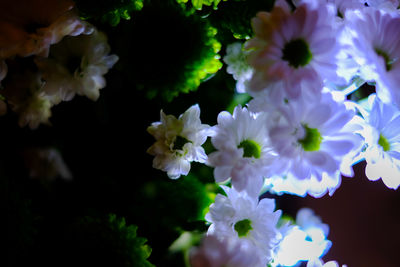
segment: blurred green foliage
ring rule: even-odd
[[[85,19],[89,19],[103,22],[108,23],[113,26],[118,25],[121,19],[129,20],[133,11],[140,11],[143,7],[143,0],[105,0],[101,1],[91,0],[75,0],[76,6],[78,10],[81,17]]]

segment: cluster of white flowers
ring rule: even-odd
[[[244,44],[236,43],[229,46],[224,61],[227,65],[227,70],[237,82],[237,93],[248,93],[253,99],[244,107],[238,105],[231,114],[226,111],[219,113],[216,126],[205,129],[199,120],[199,111],[189,120],[169,118],[162,113],[162,121],[150,127],[149,132],[156,137],[157,143],[148,150],[155,156],[154,167],[166,171],[172,179],[188,173],[191,161],[203,162],[214,168],[214,178],[217,183],[230,183],[231,187],[223,186],[226,196],[218,194],[205,219],[211,224],[202,246],[193,253],[192,266],[293,266],[299,261],[308,261],[308,266],[339,266],[335,261],[325,263],[320,259],[332,244],[326,238],[328,228],[308,210],[303,210],[299,214],[295,225],[279,225],[281,211],[275,211],[274,199],[259,199],[260,194],[266,191],[277,194],[288,193],[303,196],[307,194],[317,197],[333,193],[340,186],[342,176],[354,177],[352,166],[362,160],[366,161],[366,176],[371,180],[381,179],[388,188],[397,189],[400,184],[400,62],[400,14],[398,1],[374,1],[306,0],[294,1],[294,10],[283,0],[277,0],[271,12],[259,12],[252,21],[254,36]],[[364,99],[351,100],[348,96],[366,83],[377,92]],[[208,135],[216,151],[206,155],[201,147]],[[195,131],[199,132],[195,139],[183,132]],[[184,145],[177,146],[178,140],[184,140]],[[311,224],[304,223],[304,218],[308,219]]]
[[[40,23],[32,23],[33,33],[28,32],[12,19],[5,17],[0,22],[3,38],[0,45],[0,79],[1,85],[4,89],[1,94],[0,105],[0,115],[4,115],[8,107],[18,114],[20,127],[27,125],[33,129],[43,123],[48,125],[51,114],[51,108],[63,101],[70,101],[76,94],[85,96],[94,101],[99,98],[99,90],[107,85],[103,76],[118,60],[117,55],[109,55],[110,50],[105,33],[99,31],[92,25],[79,17],[71,2],[56,2],[48,4],[49,12],[39,12],[45,18],[37,18]],[[13,32],[4,31],[8,28],[15,30],[17,36],[9,36]],[[20,15],[22,20],[26,19],[22,12],[14,15]],[[57,12],[63,14],[57,17]],[[11,37],[19,39],[15,40]]]

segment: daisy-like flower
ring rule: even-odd
[[[309,208],[303,208],[298,211],[295,224],[283,229],[283,239],[275,251],[274,256],[273,266],[295,266],[300,261],[307,261],[322,257],[327,253],[331,246],[331,241],[326,239],[329,231],[329,226],[323,223],[319,217]]]
[[[200,109],[197,104],[192,106],[177,118],[172,115],[166,115],[162,110],[160,113],[160,121],[152,123],[146,130],[157,140],[146,152],[156,157],[153,159],[153,167],[165,171],[171,179],[176,179],[183,175],[187,175],[190,170],[190,163],[193,161],[204,163],[208,160],[202,145],[211,133],[209,125],[202,124],[200,120]]]
[[[232,188],[222,186],[227,195],[226,197],[220,194],[216,195],[215,202],[210,207],[209,213],[206,214],[206,220],[212,223],[208,230],[208,235],[214,235],[221,240],[232,239],[240,240],[253,250],[254,257],[259,257],[264,266],[271,261],[272,251],[278,244],[281,239],[281,235],[276,226],[281,215],[281,211],[274,211],[275,207],[275,203],[274,199],[263,198],[259,202],[257,197],[252,197],[245,193],[240,193]]]
[[[243,43],[238,42],[227,45],[226,56],[224,56],[223,60],[227,65],[227,72],[233,75],[233,78],[237,81],[236,88],[237,92],[242,93],[246,92],[246,85],[247,81],[251,78],[253,71],[251,67],[247,64],[246,57],[247,52],[243,48]]]
[[[252,22],[255,36],[247,42],[246,48],[251,50],[249,54],[249,63],[254,69],[254,73],[248,84],[250,94],[254,94],[265,89],[281,90],[283,86],[288,98],[296,98],[306,91],[312,95],[319,94],[325,80],[337,83],[346,83],[337,74],[337,55],[341,45],[337,40],[337,28],[335,24],[335,15],[326,3],[321,4],[317,1],[302,1],[292,14],[285,1],[278,0],[271,13],[259,12]]]
[[[246,267],[250,266],[255,267],[265,267],[257,256],[256,258],[251,247],[247,246],[247,243],[233,238],[221,240],[212,235],[206,235],[203,239],[200,247],[192,249],[190,253],[190,266],[195,267],[220,267],[224,266],[229,267]]]
[[[366,124],[364,128],[360,133],[365,138],[366,148],[363,154],[367,164],[365,170],[367,178],[374,181],[381,178],[386,186],[393,189],[397,189],[400,184],[400,111],[398,107],[391,104],[386,104],[374,95],[372,95],[368,98],[372,108],[369,114],[364,116],[365,118]]]
[[[49,58],[37,58],[36,63],[43,74],[43,78],[46,82],[45,86],[43,90],[49,95],[59,95],[63,101],[67,101],[73,98],[75,94],[84,95],[94,101],[98,99],[100,94],[99,90],[107,85],[103,76],[115,64],[118,59],[117,55],[109,55],[110,50],[105,33],[95,30],[90,34],[84,34],[74,37],[66,37],[59,43],[51,47]]]
[[[376,83],[376,90],[378,97],[387,103],[393,101],[399,105],[400,103],[400,91],[397,86],[400,82],[400,61],[398,60],[400,56],[400,43],[397,37],[400,35],[400,17],[394,15],[372,7],[347,12],[346,21],[347,28],[343,36],[350,50],[348,52],[360,66],[360,75],[364,80]]]
[[[345,157],[362,145],[362,139],[353,132],[356,126],[351,123],[354,114],[354,110],[347,108],[343,102],[335,101],[330,92],[323,92],[319,103],[307,98],[300,98],[296,101],[292,100],[278,108],[280,119],[269,121],[269,134],[272,145],[279,158],[274,164],[274,175],[268,180],[274,188],[276,182],[290,183],[296,187],[303,188],[302,182],[311,187],[305,189],[308,193],[317,197],[322,196],[328,189],[331,195],[340,183],[340,171],[346,167],[342,165]]]
[[[217,120],[218,124],[214,128],[214,133],[211,139],[213,145],[217,150],[209,155],[208,164],[214,167],[214,177],[217,183],[223,182],[231,178],[232,185],[236,190],[241,191],[245,190],[252,195],[259,195],[263,182],[263,178],[269,175],[269,168],[273,161],[273,157],[270,152],[271,148],[265,123],[267,113],[263,113],[256,115],[241,106],[237,106],[234,110],[232,115],[225,111],[219,114]]]

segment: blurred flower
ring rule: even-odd
[[[115,55],[109,55],[110,50],[105,33],[94,30],[89,34],[84,34],[74,37],[66,37],[59,43],[51,47],[49,58],[36,58],[36,63],[42,72],[45,83],[43,90],[50,96],[58,96],[59,101],[67,101],[73,98],[75,94],[84,95],[94,101],[98,99],[100,94],[99,90],[107,85],[103,76],[115,63],[119,58]]]
[[[201,145],[205,142],[210,133],[210,126],[205,124],[201,124],[200,117],[200,109],[197,104],[192,106],[177,118],[172,115],[166,115],[162,110],[160,113],[160,121],[152,123],[153,124],[146,129],[157,141],[146,151],[155,157],[153,161],[153,167],[167,172],[168,176],[173,179],[179,178],[181,174],[187,175],[190,169],[190,162],[195,161],[203,163],[207,160],[207,156]]]
[[[72,179],[72,174],[68,167],[64,161],[60,152],[53,148],[32,148],[28,149],[23,153],[25,164],[29,171],[29,176],[32,178],[38,178],[46,180],[53,180],[58,177],[68,180]]]
[[[343,19],[347,10],[351,10],[364,8],[364,3],[362,3],[362,0],[326,0],[326,2],[331,3],[332,3],[336,11],[337,12],[335,12],[338,17]]]
[[[86,31],[86,23],[81,21],[73,8],[75,2],[68,0],[18,0],[14,1],[2,1],[2,7],[0,13],[0,58],[8,58],[16,55],[24,57],[32,55],[39,55],[46,56],[51,45],[57,43],[65,36],[70,35],[74,36]]]
[[[221,186],[227,195],[225,196],[218,194],[215,199],[215,203],[211,204],[209,212],[206,216],[206,220],[212,223],[208,230],[208,235],[215,235],[219,240],[233,239],[240,240],[248,246],[252,248],[254,257],[260,257],[264,267],[272,258],[272,251],[278,244],[281,239],[281,236],[277,228],[277,223],[281,215],[281,211],[274,211],[275,207],[275,200],[265,198],[258,201],[258,197],[252,197],[245,193],[240,193],[230,187]]]
[[[353,132],[356,126],[350,123],[354,115],[354,111],[347,108],[343,102],[335,101],[330,93],[323,92],[319,101],[305,97],[289,101],[278,108],[279,119],[269,121],[269,134],[272,146],[279,158],[274,164],[271,171],[274,175],[268,181],[272,187],[272,191],[275,191],[274,187],[282,183],[301,189],[316,197],[323,195],[328,190],[332,193],[340,184],[340,170],[347,167],[342,165],[345,157],[362,145],[362,139]],[[311,187],[304,189],[304,184]]]
[[[214,133],[211,140],[213,145],[217,150],[209,155],[208,163],[214,167],[214,177],[217,182],[223,182],[231,178],[232,185],[237,190],[241,191],[245,190],[252,195],[259,195],[262,186],[264,177],[269,175],[269,168],[272,164],[273,158],[270,152],[271,148],[265,123],[267,113],[256,115],[250,112],[245,108],[238,106],[234,110],[232,115],[225,111],[220,113],[217,118],[218,123],[214,128]]]
[[[246,84],[251,77],[253,72],[252,68],[247,64],[246,58],[247,52],[243,48],[242,43],[238,42],[227,45],[226,54],[222,60],[227,64],[227,72],[233,75],[233,78],[237,81],[236,88],[237,92],[242,93],[246,92]]]
[[[43,82],[41,79],[41,75],[33,65],[29,58],[13,60],[7,60],[9,70],[8,74],[3,81],[3,85],[4,87],[1,93],[11,110],[18,114],[20,127],[23,127],[27,125],[32,129],[36,129],[40,123],[49,124],[49,119],[51,115],[51,108],[53,104],[52,98],[46,95],[43,91]]]
[[[283,239],[275,251],[273,266],[297,266],[298,261],[307,261],[317,259],[325,255],[331,246],[331,241],[326,239],[329,231],[329,226],[322,223],[321,219],[313,213],[315,212],[308,208],[303,208],[298,211],[295,224],[285,228],[284,230]]]
[[[360,66],[360,77],[367,81],[376,83],[376,90],[378,97],[387,103],[392,101],[400,105],[400,90],[397,89],[400,82],[400,63],[398,60],[400,56],[400,44],[397,38],[400,34],[400,17],[382,11],[372,7],[359,10],[349,11],[346,16],[346,29],[344,37],[348,44],[348,52]]]
[[[345,83],[344,79],[339,78],[337,74],[337,55],[341,45],[337,40],[337,27],[335,27],[335,19],[332,8],[328,8],[326,3],[320,5],[318,1],[304,1],[291,13],[285,1],[279,0],[271,12],[259,12],[252,22],[255,36],[247,42],[246,48],[251,50],[248,57],[249,63],[254,69],[254,73],[248,84],[249,93],[255,94],[263,90],[281,90],[283,86],[288,98],[297,98],[303,93],[319,94],[325,80],[335,83]]]
[[[190,266],[195,267],[219,267],[223,266],[230,267],[262,267],[264,266],[258,257],[254,257],[254,252],[252,248],[248,246],[246,242],[241,242],[241,240],[229,239],[220,240],[213,235],[206,235],[203,239],[200,247],[192,249],[190,255]]]
[[[365,171],[367,178],[374,181],[381,178],[386,186],[393,189],[397,189],[400,184],[400,112],[398,107],[391,104],[385,104],[373,94],[369,97],[369,101],[372,108],[369,115],[365,116],[366,125],[361,134],[365,139],[366,148],[363,154],[367,163]]]

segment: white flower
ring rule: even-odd
[[[49,58],[37,58],[36,63],[43,74],[43,78],[46,82],[45,86],[43,89],[48,95],[57,96],[57,102],[71,100],[75,94],[84,95],[94,101],[98,99],[100,89],[106,87],[106,82],[103,76],[115,64],[118,59],[117,55],[109,55],[110,50],[105,33],[94,30],[89,34],[82,34],[78,36],[70,37],[66,37],[59,43],[51,47]]]
[[[187,175],[190,169],[190,162],[195,161],[205,163],[207,156],[201,145],[205,142],[210,133],[210,126],[205,124],[201,124],[200,117],[200,109],[197,104],[192,106],[177,118],[172,115],[166,115],[162,110],[160,113],[160,121],[152,123],[152,125],[148,127],[147,131],[156,138],[156,142],[146,151],[155,157],[153,161],[153,167],[167,172],[168,176],[173,179],[179,178],[181,174]]]
[[[266,267],[262,263],[259,258],[254,256],[254,252],[251,246],[250,248],[247,243],[233,238],[221,240],[212,235],[206,235],[203,239],[200,247],[190,250],[190,267],[220,267],[224,266],[229,267]]]
[[[222,186],[228,197],[219,194],[216,196],[215,201],[210,207],[209,213],[206,214],[206,220],[212,223],[208,230],[208,234],[215,235],[222,240],[233,238],[234,239],[240,239],[253,249],[254,256],[260,258],[265,266],[271,259],[272,250],[276,247],[280,240],[281,236],[276,226],[281,215],[281,211],[274,211],[275,207],[275,203],[274,199],[263,198],[259,202],[257,197],[252,197],[245,193],[240,193],[233,189],[228,187]]]
[[[269,134],[271,143],[279,158],[274,164],[272,172],[276,175],[267,180],[274,187],[281,183],[288,184],[306,191],[311,195],[318,197],[324,195],[328,189],[331,194],[340,185],[340,170],[347,168],[342,164],[344,160],[352,151],[360,148],[362,139],[354,133],[355,126],[350,123],[354,115],[354,111],[347,108],[343,102],[335,101],[330,93],[323,93],[319,101],[307,98],[300,98],[296,101],[292,100],[278,108],[280,116],[279,120],[269,120]],[[303,187],[308,185],[310,188]],[[273,192],[277,190],[272,188]]]
[[[345,38],[350,48],[348,52],[360,66],[360,76],[365,80],[371,82],[376,82],[376,90],[378,97],[387,103],[393,101],[400,105],[400,92],[398,85],[400,82],[400,61],[398,61],[400,54],[400,43],[397,38],[400,34],[400,17],[393,15],[371,7],[360,10],[349,11],[346,16],[346,24],[347,26]]]
[[[224,56],[223,60],[227,65],[227,72],[233,75],[233,78],[237,81],[236,88],[237,92],[242,93],[246,92],[246,85],[247,81],[251,78],[253,71],[251,67],[247,64],[246,57],[247,54],[243,47],[242,43],[237,42],[227,45],[226,56]]]
[[[374,181],[381,178],[386,186],[393,189],[397,189],[400,184],[400,112],[398,107],[391,104],[386,104],[374,95],[368,97],[372,107],[369,116],[365,116],[366,125],[361,134],[365,139],[366,148],[363,154],[367,163],[365,171],[367,178]]]
[[[232,115],[225,111],[220,113],[217,118],[218,123],[214,128],[215,132],[211,139],[212,143],[217,150],[209,155],[208,163],[215,168],[214,175],[216,182],[223,182],[230,178],[233,186],[237,190],[241,191],[246,190],[249,194],[258,195],[263,184],[263,177],[269,176],[269,166],[273,163],[273,158],[270,152],[271,148],[265,123],[266,119],[266,114],[264,113],[257,116],[244,108],[237,106],[234,110]]]
[[[313,213],[315,212],[308,208],[303,208],[298,211],[296,218],[296,224],[284,228],[283,239],[275,251],[273,266],[295,266],[300,261],[307,261],[324,256],[327,253],[331,246],[331,241],[326,239],[329,231],[329,226],[322,223],[321,219]]]
[[[298,98],[302,93],[319,94],[325,80],[337,83],[346,83],[337,74],[337,57],[340,47],[337,37],[338,33],[332,8],[328,8],[326,3],[320,4],[316,1],[303,1],[292,14],[285,1],[278,0],[276,5],[270,13],[264,12],[259,12],[252,22],[255,36],[247,42],[246,48],[252,49],[249,55],[249,63],[254,69],[254,73],[248,84],[249,93],[254,95],[263,90],[280,90],[284,89],[288,98]]]

